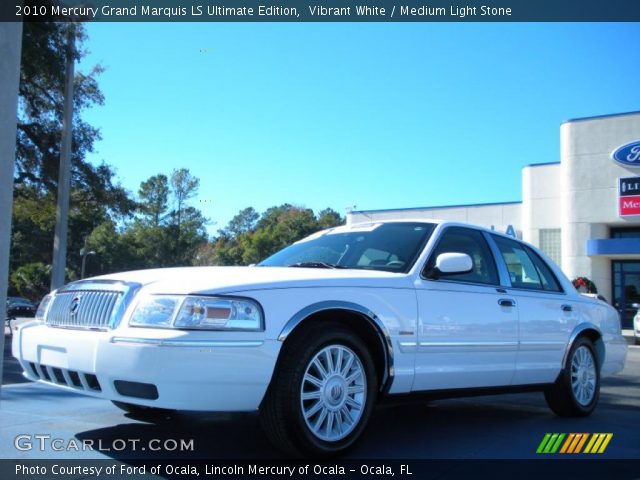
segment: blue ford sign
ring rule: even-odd
[[[640,139],[631,143],[622,146],[616,149],[611,155],[612,159],[621,164],[626,166],[633,167],[640,167]]]

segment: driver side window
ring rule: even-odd
[[[435,266],[436,260],[439,255],[443,253],[463,253],[470,256],[473,263],[473,267],[471,271],[466,273],[450,274],[441,277],[441,279],[481,284],[494,285],[499,285],[499,279],[494,259],[489,247],[482,233],[476,230],[460,227],[449,227],[443,233],[428,260],[423,273],[431,271]]]

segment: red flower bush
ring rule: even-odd
[[[585,277],[578,277],[574,279],[573,278],[572,282],[575,288],[580,292],[586,293],[597,294],[597,287],[592,281]]]

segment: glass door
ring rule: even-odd
[[[622,328],[632,329],[634,317],[640,307],[640,261],[612,261],[613,275],[613,285],[614,305],[621,314]]]

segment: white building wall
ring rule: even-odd
[[[426,220],[433,219],[464,222],[498,230],[504,233],[509,225],[514,227],[519,237],[521,237],[520,227],[521,223],[521,202],[495,204],[474,205],[451,207],[433,207],[406,209],[355,211],[349,213],[346,220],[350,223],[356,223],[396,219],[422,219]]]
[[[465,222],[495,229],[504,232],[509,224],[514,227],[519,237],[541,248],[539,232],[543,229],[561,229],[561,267],[569,278],[584,276],[594,281],[600,293],[612,302],[611,257],[601,256],[587,257],[586,250],[587,240],[609,238],[611,227],[640,226],[638,218],[620,218],[618,212],[618,178],[640,176],[640,169],[626,167],[611,160],[611,153],[620,146],[640,139],[640,113],[631,113],[574,120],[561,124],[561,159],[560,163],[531,165],[522,170],[522,202],[493,204],[382,210],[350,213],[347,217],[348,222],[394,219],[439,219]],[[615,258],[638,258],[640,252],[630,252]]]
[[[628,226],[632,223],[637,225],[637,220],[619,219],[617,199],[618,178],[623,177],[640,176],[640,170],[625,167],[615,162],[610,158],[611,152],[620,146],[638,139],[640,135],[640,114],[632,114],[572,121],[562,124],[561,129],[561,162],[560,171],[562,196],[561,207],[563,269],[569,277],[585,276],[594,281],[599,290],[606,298],[611,299],[611,260],[603,257],[587,257],[586,252],[586,243],[588,239],[601,239],[609,237],[609,227],[614,226]]]
[[[522,174],[522,223],[523,239],[532,244],[539,247],[540,229],[562,229],[560,209],[561,196],[560,179],[560,163],[549,164],[531,165],[524,168]]]

